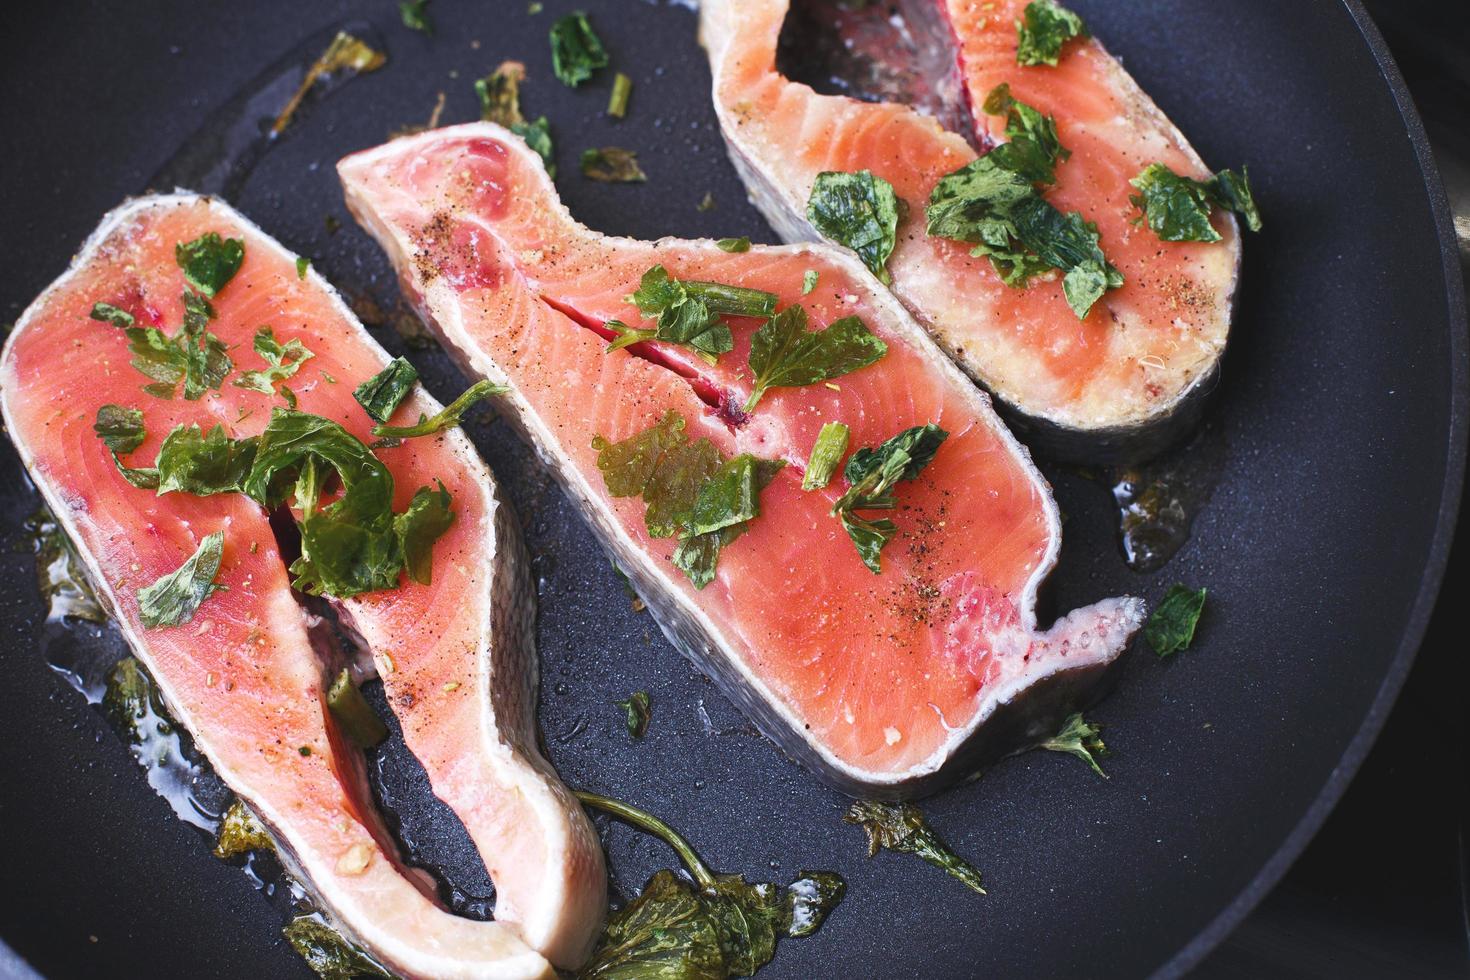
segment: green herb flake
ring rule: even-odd
[[[618,706],[624,711],[626,729],[631,737],[635,739],[641,739],[646,732],[651,714],[651,699],[646,692],[639,691],[631,695],[628,699],[616,702]]]
[[[528,15],[536,15],[541,13],[544,9],[544,4],[536,0],[532,0],[527,6],[527,11]]]
[[[844,470],[848,488],[832,507],[831,514],[837,518],[856,547],[863,562],[875,574],[881,574],[881,551],[897,532],[897,525],[885,518],[864,518],[854,512],[861,510],[891,510],[898,505],[891,491],[899,480],[913,480],[931,462],[948,433],[933,423],[905,430],[873,449],[862,448],[852,454]]]
[[[1004,282],[1011,287],[1025,287],[1031,277],[1053,268],[1063,272],[1064,297],[1080,320],[1106,291],[1123,285],[1123,276],[1102,253],[1098,228],[1075,212],[1063,213],[1042,198],[1036,186],[1053,181],[1055,163],[1070,153],[1057,140],[1054,121],[1012,98],[1004,84],[991,92],[986,101],[987,110],[1006,113],[1008,142],[938,181],[926,207],[927,234],[973,244],[972,255],[987,257]]]
[[[847,449],[850,431],[846,424],[830,422],[823,425],[814,444],[801,486],[804,491],[818,490],[826,487],[839,467]]]
[[[104,302],[95,302],[89,314],[91,319],[107,323],[120,328],[125,328],[133,326],[135,322],[134,316],[125,310]]]
[[[662,265],[655,265],[642,276],[639,289],[626,298],[635,304],[644,316],[659,316],[669,308],[693,299],[703,303],[712,312],[716,314],[765,318],[775,314],[777,298],[774,293],[739,286],[707,281],[673,279]]]
[[[1104,778],[1108,778],[1098,762],[1099,758],[1107,755],[1108,751],[1100,735],[1100,726],[1087,722],[1079,711],[1068,717],[1062,728],[1056,735],[1041,743],[1040,747],[1047,750],[1068,753],[1086,762],[1093,771]]]
[[[295,267],[299,280],[304,280],[311,263],[311,258],[304,256],[298,256],[295,261]]]
[[[1205,604],[1207,589],[1192,590],[1181,584],[1174,584],[1169,588],[1144,627],[1144,637],[1158,655],[1164,657],[1188,648],[1192,643],[1198,622]]]
[[[809,295],[816,288],[819,278],[819,270],[811,269],[804,271],[802,287],[802,295]]]
[[[618,72],[615,76],[606,113],[613,118],[621,119],[626,116],[632,89],[632,79],[623,72]]]
[[[1163,241],[1217,242],[1222,238],[1209,221],[1213,205],[1239,214],[1252,232],[1261,231],[1262,222],[1248,182],[1248,172],[1244,168],[1240,174],[1224,169],[1205,181],[1179,176],[1163,164],[1152,163],[1129,183],[1140,191],[1129,200],[1142,211],[1140,219]]]
[[[622,183],[643,182],[647,179],[646,175],[638,165],[636,152],[620,147],[610,146],[584,150],[580,159],[580,168],[583,175],[594,180],[610,183]]]
[[[234,276],[242,265],[244,256],[244,241],[237,239],[223,239],[218,233],[210,232],[190,242],[177,244],[175,250],[176,262],[183,271],[187,282],[195,289],[207,297],[213,298]]]
[[[549,178],[555,179],[558,171],[554,161],[554,149],[547,118],[541,115],[533,121],[515,124],[509,127],[513,133],[525,140],[527,144],[542,160]]]
[[[157,462],[157,493],[161,495],[172,492],[182,492],[200,496],[241,491],[255,459],[257,443],[255,439],[234,440],[226,435],[222,426],[216,423],[206,435],[197,424],[178,426],[169,433],[161,446]]]
[[[503,395],[509,392],[511,388],[486,380],[481,380],[470,387],[450,404],[433,416],[426,418],[421,415],[419,422],[413,425],[398,427],[381,424],[374,426],[372,432],[375,436],[400,439],[434,435],[458,426],[464,415],[472,406],[489,397]]]
[[[363,696],[360,690],[353,681],[349,669],[343,668],[335,677],[327,693],[327,706],[338,727],[354,744],[363,749],[368,749],[382,742],[388,736],[388,729]]]
[[[479,102],[481,120],[493,122],[508,128],[526,122],[519,105],[519,85],[525,79],[526,71],[522,63],[514,61],[505,61],[491,74],[475,81],[474,88]]]
[[[1065,42],[1074,38],[1090,37],[1081,17],[1051,0],[1034,0],[1024,9],[1023,18],[1016,20],[1018,43],[1016,59],[1018,64],[1024,66],[1048,65],[1056,67]]]
[[[690,444],[685,433],[685,419],[670,410],[655,425],[616,444],[597,435],[592,442],[598,453],[597,463],[611,497],[641,496],[646,504],[645,522],[651,538],[680,537],[672,561],[700,590],[712,581],[719,553],[745,530],[748,521],[759,515],[759,495],[784,465],[782,461],[762,460],[745,453],[726,461],[707,438]]]
[[[554,73],[565,84],[574,88],[591,78],[595,70],[606,67],[609,62],[608,56],[599,39],[593,30],[585,13],[579,11],[559,18],[550,29],[550,38]]]
[[[399,5],[400,14],[403,25],[408,28],[422,33],[428,36],[433,36],[434,30],[426,9],[428,0],[400,0]]]
[[[979,894],[985,894],[980,873],[975,867],[954,853],[929,826],[921,811],[912,804],[868,801],[858,801],[851,806],[844,818],[847,822],[861,826],[868,835],[868,857],[875,856],[881,848],[911,854],[941,869]]]
[[[244,372],[232,383],[238,387],[270,395],[275,393],[275,385],[294,376],[304,362],[315,356],[299,339],[294,338],[283,344],[276,340],[272,327],[262,326],[256,332],[253,344],[254,351],[264,359],[268,366],[265,370],[252,370]]]
[[[419,377],[416,368],[404,358],[398,357],[380,372],[358,386],[354,391],[354,398],[369,416],[377,422],[385,424],[412,390]]]
[[[255,851],[268,852],[275,851],[274,842],[264,825],[241,800],[236,799],[226,811],[221,820],[213,853],[216,857],[226,860]]]
[[[138,591],[139,616],[144,628],[151,629],[176,626],[189,622],[206,599],[223,588],[214,582],[222,560],[224,532],[214,532],[203,539],[194,553],[175,571],[167,574]]]
[[[822,236],[852,249],[874,275],[887,285],[891,280],[885,266],[896,245],[896,235],[899,218],[899,201],[890,183],[866,170],[853,173],[826,171],[817,175],[807,206],[807,218]]]
[[[579,980],[723,980],[732,976],[752,976],[772,959],[779,938],[805,936],[815,931],[845,895],[845,883],[831,872],[806,872],[786,890],[770,883],[746,882],[742,876],[713,874],[688,844],[663,821],[625,803],[588,793],[577,794],[586,806],[601,809],[672,846],[693,875],[693,882],[665,869],[654,874],[635,899],[611,915],[589,963],[578,973]]]
[[[98,409],[93,428],[95,432],[113,454],[127,454],[137,448],[147,438],[142,410],[107,403]]]
[[[744,236],[736,238],[725,238],[721,239],[716,242],[717,247],[723,251],[729,253],[741,253],[748,252],[751,246],[751,242],[749,237]]]
[[[425,585],[432,585],[432,545],[454,524],[455,514],[450,508],[451,496],[441,481],[437,490],[422,486],[415,494],[405,511],[394,518],[394,531],[398,538],[403,555],[405,572],[410,580]]]
[[[798,387],[824,382],[871,365],[887,354],[887,345],[871,333],[861,319],[855,316],[844,317],[817,331],[807,331],[807,312],[799,305],[791,305],[758,328],[752,339],[748,362],[754,377],[752,390],[743,408],[746,413],[751,413],[767,389],[774,387]]]
[[[322,980],[351,980],[362,977],[380,978],[391,980],[393,976],[367,954],[346,939],[314,914],[296,916],[283,930],[283,935],[293,948]]]

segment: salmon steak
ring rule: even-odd
[[[1035,591],[1057,560],[1061,525],[1049,487],[978,390],[942,355],[899,303],[847,252],[820,244],[756,247],[709,241],[638,241],[593,233],[568,214],[536,154],[503,127],[479,122],[401,138],[338,163],[349,207],[392,257],[405,292],[469,373],[509,388],[497,405],[521,430],[584,513],[674,645],[705,670],[770,738],[833,787],[856,796],[899,798],[930,792],[1000,756],[1051,736],[1066,713],[1088,700],[1143,618],[1141,600],[1105,599],[1038,629]]]
[[[534,978],[581,964],[598,932],[606,909],[603,853],[584,812],[538,752],[534,720],[536,670],[531,625],[533,602],[516,526],[466,435],[452,427],[371,450],[373,409],[397,422],[436,416],[442,408],[408,378],[386,402],[376,382],[403,376],[323,279],[235,211],[214,199],[182,193],[133,199],[107,216],[65,273],[25,311],[6,344],[0,367],[0,400],[9,434],[47,504],[74,543],[103,602],[172,710],[221,777],[267,828],[284,860],[343,936],[402,977]],[[345,630],[369,649],[409,748],[423,764],[434,791],[463,821],[496,886],[495,921],[472,921],[445,910],[427,873],[409,868],[372,798],[359,739],[337,702],[346,651],[331,636]],[[299,544],[274,528],[297,523]],[[321,625],[327,611],[337,614],[340,631]]]
[[[849,55],[884,67],[873,34],[887,32],[895,58],[908,38],[923,47],[916,71],[938,75],[913,81],[914,72],[886,70],[883,76],[909,79],[912,102],[894,101],[896,85],[872,84],[868,101],[842,94],[822,94],[778,70],[778,54],[818,44],[782,36],[791,0],[701,0],[699,31],[710,60],[715,108],[730,155],[758,208],[786,242],[834,237],[824,215],[831,176],[871,175],[889,186],[897,216],[885,257],[868,264],[959,366],[993,395],[1021,438],[1043,455],[1091,463],[1128,462],[1156,454],[1193,428],[1226,344],[1241,254],[1236,219],[1223,206],[1198,218],[1191,241],[1157,233],[1139,213],[1145,175],[1162,174],[1174,190],[1204,189],[1211,176],[1182,134],[1074,15],[1048,0],[926,0],[898,4],[912,30],[890,27],[885,4],[843,14]],[[1044,166],[1022,168],[1019,136],[1047,151]],[[856,16],[871,22],[862,34],[848,24]],[[1050,51],[1032,35],[1053,31]],[[998,174],[1026,178],[986,183]],[[859,253],[875,236],[857,238]]]

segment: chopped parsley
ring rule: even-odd
[[[684,431],[686,422],[677,412],[669,411],[653,426],[616,444],[598,436],[592,441],[607,490],[612,497],[641,496],[645,503],[645,525],[652,538],[678,537],[679,543],[672,560],[700,590],[712,581],[720,552],[746,530],[749,521],[760,515],[759,495],[785,463],[742,454],[728,461],[707,438],[690,444]]]
[[[804,272],[802,287],[802,295],[809,295],[816,288],[819,278],[819,272],[814,269],[809,269]]]
[[[1033,0],[1025,9],[1022,18],[1016,21],[1018,43],[1016,59],[1018,64],[1024,66],[1048,65],[1056,67],[1064,44],[1074,38],[1086,38],[1090,36],[1081,18],[1076,14],[1051,0]]]
[[[801,486],[805,492],[825,488],[839,467],[847,449],[850,433],[849,427],[842,423],[830,422],[823,425],[814,444]]]
[[[107,303],[98,302],[93,305],[89,315],[91,319],[108,323],[120,328],[126,328],[134,325],[135,319],[133,315],[127,311]]]
[[[611,183],[621,183],[644,182],[648,178],[637,163],[637,152],[620,147],[611,146],[599,148],[590,148],[583,151],[580,160],[580,168],[583,175],[594,180]]]
[[[541,157],[549,176],[554,179],[556,175],[553,146],[548,121],[544,115],[531,122],[523,116],[519,101],[519,83],[525,79],[525,65],[514,61],[506,61],[492,74],[476,81],[474,86],[480,105],[481,119],[501,124],[525,140],[529,147]]]
[[[1081,320],[1107,290],[1123,285],[1123,277],[1102,253],[1097,227],[1075,212],[1063,213],[1042,198],[1037,185],[1053,182],[1055,164],[1069,154],[1057,139],[1054,121],[1010,96],[1008,86],[1000,85],[986,98],[985,109],[995,114],[1006,113],[1008,142],[940,180],[932,192],[926,212],[928,235],[974,244],[971,255],[986,256],[1007,286],[1024,287],[1032,277],[1053,268],[1063,272],[1063,290],[1068,304]]]
[[[799,387],[827,381],[871,365],[887,353],[887,345],[871,333],[861,319],[855,316],[844,317],[817,331],[807,331],[807,313],[801,305],[792,305],[773,317],[758,329],[752,338],[749,363],[754,379],[751,393],[742,409],[749,414],[770,387]]]
[[[449,405],[431,417],[420,416],[419,422],[411,426],[396,427],[383,424],[375,425],[372,431],[375,436],[401,439],[433,435],[451,429],[459,425],[464,414],[475,404],[489,397],[508,393],[510,388],[487,380],[482,380],[472,385]]]
[[[307,272],[311,264],[311,258],[304,256],[298,256],[294,263],[299,280],[305,280]]]
[[[565,84],[574,88],[591,78],[595,71],[608,65],[608,56],[599,39],[592,28],[586,14],[579,11],[559,18],[550,29],[550,38],[554,73]]]
[[[1250,231],[1257,232],[1262,229],[1262,221],[1248,182],[1248,172],[1244,167],[1239,174],[1226,169],[1203,181],[1180,176],[1163,164],[1153,162],[1129,182],[1140,191],[1129,198],[1142,212],[1141,218],[1162,241],[1183,241],[1215,242],[1222,238],[1209,221],[1213,205],[1239,214]]]
[[[211,304],[201,295],[187,291],[182,295],[185,309],[182,329],[171,338],[156,327],[130,326],[123,328],[133,355],[132,366],[154,382],[143,387],[148,394],[164,399],[173,399],[182,380],[184,398],[197,401],[207,389],[218,390],[233,366],[225,344],[206,327],[216,314]]]
[[[428,36],[433,36],[433,26],[426,9],[428,0],[400,0],[399,5],[400,14],[403,25],[408,28],[423,33]]]
[[[175,427],[164,440],[156,462],[158,495],[174,492],[182,492],[200,496],[241,491],[254,462],[257,445],[255,439],[233,439],[227,436],[222,426],[217,424],[206,434],[196,425]]]
[[[862,448],[852,454],[844,470],[848,488],[832,507],[831,515],[837,517],[857,549],[864,564],[876,574],[881,573],[881,551],[897,532],[897,526],[887,518],[863,518],[855,512],[861,510],[893,510],[897,505],[892,489],[901,480],[913,480],[932,460],[949,433],[933,423],[905,430],[873,449]]]
[[[653,267],[641,277],[639,289],[627,297],[645,317],[657,317],[656,327],[633,327],[614,319],[604,325],[616,335],[607,348],[610,352],[636,343],[654,340],[690,347],[703,359],[712,365],[720,355],[733,349],[733,334],[721,315],[771,316],[777,298],[771,293],[718,283],[675,279],[660,265]]]
[[[868,836],[868,856],[873,857],[882,849],[911,854],[941,869],[977,893],[985,894],[980,873],[975,867],[955,853],[928,824],[920,810],[912,804],[870,801],[859,801],[852,804],[844,818],[846,822],[861,826]]]
[[[632,90],[632,81],[630,77],[619,71],[615,76],[607,109],[608,115],[620,119],[625,118]]]
[[[717,247],[728,253],[741,253],[748,252],[751,246],[751,240],[746,236],[719,239],[716,243]]]
[[[98,408],[93,430],[113,454],[128,454],[142,444],[146,437],[142,410],[110,404]]]
[[[244,256],[244,241],[237,239],[222,239],[218,233],[210,232],[190,242],[177,244],[175,250],[176,261],[190,286],[207,297],[212,298],[232,279],[242,265]]]
[[[646,692],[639,691],[633,694],[626,700],[616,702],[623,709],[625,717],[625,726],[630,736],[635,739],[641,739],[646,732],[651,714],[651,699]]]
[[[294,338],[283,344],[277,341],[270,326],[262,326],[257,330],[253,344],[254,349],[267,363],[267,369],[245,371],[232,382],[235,386],[269,395],[276,393],[275,385],[294,376],[304,362],[315,356],[299,339]],[[282,389],[284,394],[290,389]]]
[[[398,357],[380,372],[358,386],[354,391],[354,397],[368,415],[378,423],[386,423],[400,404],[410,393],[419,376],[415,367],[404,358]]]
[[[1144,627],[1144,637],[1158,655],[1164,657],[1188,648],[1191,644],[1206,600],[1207,589],[1192,590],[1181,584],[1174,584],[1169,588]]]
[[[1100,736],[1100,726],[1087,722],[1080,712],[1068,717],[1060,731],[1053,737],[1041,743],[1040,747],[1047,750],[1068,753],[1086,762],[1092,770],[1104,778],[1108,778],[1097,760],[1109,752]]]
[[[899,211],[899,201],[891,184],[867,170],[852,173],[829,171],[817,175],[807,206],[807,218],[821,235],[853,250],[873,274],[886,284],[891,281],[885,264],[895,248]]]
[[[206,536],[192,555],[176,570],[138,591],[139,616],[144,628],[151,629],[176,626],[189,622],[206,599],[224,587],[214,583],[222,560],[224,533],[218,531]]]

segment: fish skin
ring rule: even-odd
[[[892,296],[847,252],[823,245],[755,246],[745,253],[725,253],[712,241],[638,241],[593,233],[568,215],[536,156],[517,138],[494,124],[475,123],[412,136],[347,157],[338,164],[349,208],[394,260],[404,292],[470,374],[510,386],[500,404],[581,509],[675,646],[714,678],[770,738],[831,786],[855,796],[905,798],[934,791],[981,765],[1052,735],[1066,713],[1096,696],[1103,676],[1142,621],[1143,604],[1132,598],[1108,599],[1074,612],[1044,632],[1035,626],[1035,591],[1056,562],[1061,526],[1050,489],[978,390],[941,354]],[[885,358],[828,386],[769,390],[752,417],[726,423],[750,389],[742,365],[753,325],[735,321],[735,349],[711,368],[678,347],[657,343],[608,353],[597,327],[611,319],[639,322],[625,296],[655,262],[674,275],[763,288],[807,307],[817,326],[855,312],[889,345]],[[590,444],[595,434],[616,441],[641,431],[669,409],[681,412],[691,439],[707,437],[728,456],[744,450],[788,463],[761,497],[762,514],[721,557],[714,582],[699,593],[668,562],[672,541],[648,539],[639,499],[608,497]],[[884,552],[885,577],[869,573],[827,509],[842,488],[800,492],[801,473],[817,429],[831,419],[852,425],[852,446],[871,445],[909,425],[940,421],[952,434],[923,476],[898,492],[912,509],[895,513],[905,532]],[[946,610],[937,625],[912,623],[874,597],[884,588],[917,592],[932,573],[934,607]],[[914,522],[945,513],[953,496],[952,529],[928,560]],[[829,636],[848,636],[859,661],[835,665]],[[908,701],[850,675],[888,672]],[[806,268],[820,272],[811,296],[800,293]],[[926,708],[931,672],[942,675]],[[805,601],[772,605],[772,593]],[[889,399],[868,412],[863,399]]]
[[[702,0],[699,33],[711,62],[713,99],[731,158],[758,208],[786,241],[816,240],[804,209],[818,171],[868,169],[891,182],[908,207],[889,266],[895,294],[964,370],[994,395],[1005,417],[1032,448],[1048,457],[1087,463],[1131,462],[1158,454],[1188,434],[1213,390],[1228,334],[1240,261],[1239,235],[1234,215],[1217,212],[1213,223],[1224,239],[1216,244],[1159,242],[1145,226],[1134,226],[1127,181],[1155,159],[1196,178],[1209,172],[1185,138],[1096,39],[1068,41],[1058,68],[1017,66],[1015,22],[1027,0],[905,2],[910,17],[939,17],[950,27],[978,143],[984,149],[1004,139],[1004,119],[983,113],[984,96],[999,82],[1009,82],[1014,96],[1057,118],[1062,143],[1072,149],[1046,199],[1098,223],[1104,250],[1128,281],[1100,299],[1084,322],[1065,304],[1059,276],[1019,290],[1004,286],[986,259],[968,256],[969,246],[926,236],[923,207],[938,179],[977,158],[968,139],[907,106],[821,94],[779,75],[775,50],[790,0]]]
[[[221,422],[237,437],[262,430],[273,398],[231,385],[238,372],[259,366],[250,346],[257,325],[271,322],[281,343],[299,337],[314,354],[290,381],[301,410],[326,415],[367,439],[372,422],[351,398],[354,386],[390,360],[315,270],[299,278],[291,254],[219,200],[182,193],[133,199],[106,216],[66,272],[21,316],[0,357],[0,399],[7,428],[36,484],[77,548],[127,641],[153,675],[172,712],[218,772],[267,825],[288,867],[316,896],[335,926],[394,972],[412,977],[537,978],[554,976],[553,964],[576,967],[595,940],[607,905],[601,848],[586,816],[536,749],[533,716],[536,659],[529,629],[533,598],[514,521],[468,438],[457,430],[380,453],[395,477],[395,508],[438,476],[452,491],[456,522],[435,544],[433,585],[413,584],[336,603],[343,621],[368,641],[408,745],[424,765],[436,792],[459,813],[497,885],[497,922],[474,922],[441,907],[427,874],[406,866],[370,795],[362,755],[336,728],[323,700],[332,671],[313,647],[306,612],[294,597],[265,511],[241,494],[160,496],[128,486],[90,426],[97,407],[109,401],[143,408],[149,437],[128,460],[142,466],[174,424]],[[130,366],[122,332],[86,317],[95,300],[125,304],[144,322],[176,330],[183,282],[171,245],[207,230],[246,240],[246,263],[213,301],[220,315],[209,327],[230,345],[236,369],[219,390],[196,402],[155,400],[138,390],[146,379]],[[219,581],[231,588],[209,597],[189,624],[145,631],[137,620],[136,589],[178,566],[204,535],[218,528],[227,534]],[[421,387],[398,410],[404,420],[441,408]],[[442,689],[449,674],[463,681],[451,695]],[[525,847],[520,840],[540,834],[540,847]]]

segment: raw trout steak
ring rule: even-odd
[[[373,422],[353,398],[354,386],[382,371],[389,360],[326,282],[236,212],[215,200],[181,193],[133,200],[107,216],[67,272],[25,311],[5,347],[0,382],[5,423],[37,485],[77,548],[124,635],[215,769],[266,824],[287,861],[346,935],[400,975],[431,977],[543,977],[583,959],[606,911],[601,848],[581,809],[537,752],[534,727],[535,664],[530,625],[532,599],[514,524],[468,439],[457,429],[377,451],[391,476],[393,510],[402,512],[419,487],[446,488],[455,520],[432,544],[431,585],[412,580],[335,602],[343,621],[368,643],[409,747],[423,763],[436,793],[461,817],[497,886],[496,922],[472,922],[442,909],[426,876],[406,867],[372,800],[361,755],[327,708],[330,668],[318,651],[326,637],[292,589],[269,512],[241,492],[159,492],[131,484],[121,467],[146,468],[175,426],[223,427],[221,435],[243,439],[263,432],[288,388],[298,411],[331,420],[367,442]],[[171,387],[160,364],[185,318],[184,293],[197,314],[202,288],[186,282],[179,246],[211,233],[242,244],[237,272],[208,301],[207,332],[202,386],[190,368],[181,397],[144,394],[143,385]],[[151,626],[139,592],[185,563],[202,543],[223,534],[216,590],[180,625]],[[94,429],[102,405],[141,410],[145,437],[113,455]],[[288,353],[275,377],[245,375],[268,368],[256,332],[264,325]],[[395,421],[435,414],[440,406],[417,388],[398,409]],[[220,349],[235,363],[220,377]],[[189,272],[196,278],[218,273],[206,264]]]
[[[1162,241],[1139,217],[1130,180],[1150,163],[1163,163],[1181,176],[1209,177],[1204,165],[1184,137],[1098,41],[1082,37],[1065,42],[1057,64],[1017,65],[1018,19],[1025,17],[1026,0],[909,2],[901,5],[913,21],[947,19],[958,60],[958,84],[936,84],[937,90],[964,92],[977,144],[984,151],[1008,140],[1006,111],[986,111],[987,96],[1007,84],[1011,97],[1055,119],[1057,137],[1070,155],[1058,161],[1044,200],[1097,226],[1100,248],[1124,281],[1098,298],[1082,320],[1069,304],[1060,274],[1050,269],[1023,286],[1008,286],[988,258],[971,256],[971,244],[926,233],[926,205],[941,179],[978,159],[968,139],[908,105],[820,94],[778,72],[777,49],[790,0],[700,0],[700,36],[710,58],[715,108],[732,158],[757,206],[787,242],[820,238],[807,213],[819,173],[868,171],[889,182],[904,205],[888,266],[892,291],[961,367],[996,396],[1023,439],[1044,454],[1095,462],[1119,461],[1157,453],[1192,426],[1225,348],[1240,257],[1235,217],[1222,211],[1212,217],[1219,242]]]
[[[1044,632],[1035,627],[1034,592],[1055,563],[1061,530],[1049,487],[992,411],[988,398],[965,379],[859,263],[838,249],[808,244],[726,252],[710,241],[643,242],[597,234],[570,218],[536,155],[518,138],[491,124],[472,124],[406,137],[340,162],[349,207],[390,253],[408,295],[472,374],[509,385],[505,405],[628,574],[672,643],[713,676],[771,738],[833,786],[855,795],[909,796],[935,789],[976,765],[1053,733],[1061,715],[1085,697],[1140,623],[1140,601],[1114,598],[1074,612]],[[613,458],[653,432],[709,459],[756,457],[758,510],[721,549],[707,584],[683,570],[690,549],[665,536],[664,519],[630,492]],[[831,421],[849,426],[851,448],[875,447],[902,431],[933,424],[949,433],[920,474],[895,484],[892,534],[875,575],[832,512],[844,490],[840,473],[824,489],[801,489],[818,430]],[[756,327],[778,307],[783,312],[763,330],[805,312],[814,325],[872,334],[887,350],[876,362],[823,383],[768,388],[751,404]],[[688,282],[714,305],[770,293],[763,317],[730,316],[729,350],[716,357],[689,344],[652,340],[610,350],[608,338],[643,320],[628,294],[669,278]],[[660,468],[643,490],[685,478]]]

